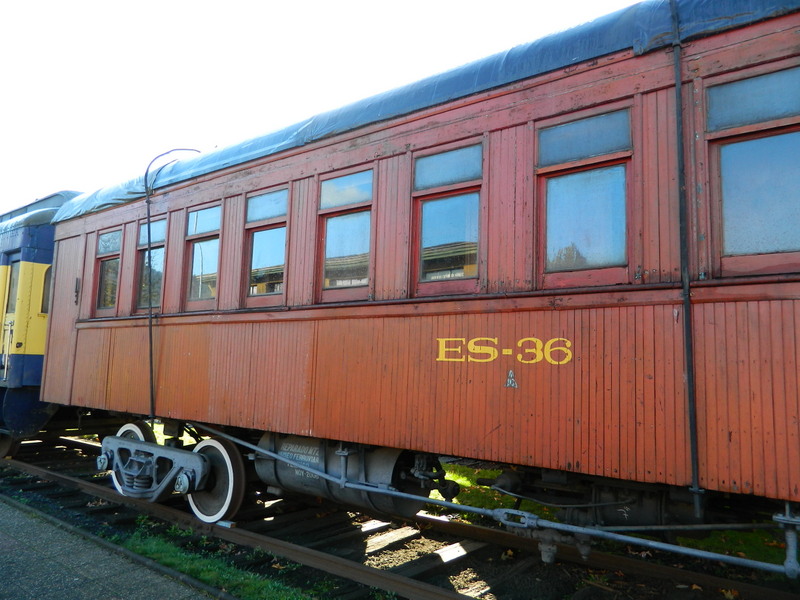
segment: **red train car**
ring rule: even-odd
[[[121,492],[153,496],[186,491],[199,518],[212,521],[234,514],[244,486],[242,454],[255,452],[255,467],[264,483],[402,513],[417,508],[412,496],[439,487],[449,496],[456,491],[442,480],[438,456],[466,457],[509,466],[495,486],[525,496],[583,506],[564,511],[564,519],[589,525],[698,523],[775,505],[789,531],[795,532],[800,491],[800,208],[800,7],[798,1],[645,2],[594,22],[217,153],[181,160],[122,185],[76,198],[57,215],[55,280],[43,395],[48,401],[149,417],[221,436],[194,448],[211,464],[211,475],[173,444],[155,449],[145,425],[131,425],[105,449]]]

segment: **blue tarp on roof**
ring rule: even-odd
[[[345,107],[315,116],[287,128],[216,151],[173,162],[148,178],[152,188],[159,188],[304,145],[336,134],[407,114],[629,48],[639,55],[673,43],[672,11],[668,0],[650,0],[621,10],[586,24],[529,43],[403,87],[368,98]],[[677,0],[680,40],[686,41],[800,10],[800,0]],[[130,181],[79,196],[61,207],[54,220],[58,222],[144,197],[144,177],[140,176]]]

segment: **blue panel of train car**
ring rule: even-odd
[[[3,398],[0,429],[13,438],[25,437],[34,434],[45,424],[55,411],[56,407],[39,401],[39,387],[41,382],[47,321],[49,311],[51,267],[54,244],[54,227],[49,223],[60,205],[76,196],[78,192],[59,192],[4,216],[0,222],[0,299],[2,310],[2,327],[0,335],[0,387],[6,388]]]

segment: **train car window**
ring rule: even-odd
[[[629,110],[622,110],[587,118],[577,121],[539,130],[539,166],[548,166],[631,149],[630,123]]]
[[[248,223],[270,219],[278,217],[285,217],[287,213],[288,197],[288,189],[283,189],[247,198],[247,215],[246,219]]]
[[[420,281],[434,281],[461,278],[473,278],[477,276],[479,193],[466,194],[422,201],[421,230],[420,272]]]
[[[120,261],[120,254],[122,234],[121,230],[118,230],[99,234],[97,248],[98,266],[98,276],[97,299],[96,307],[99,315],[110,314],[116,306]]]
[[[715,205],[717,271],[724,276],[797,272],[800,261],[800,230],[796,225],[800,219],[800,138],[800,66],[707,87],[706,91],[707,105],[707,137],[716,176],[712,181],[718,201]]]
[[[249,233],[251,253],[247,284],[247,306],[280,304],[285,287],[286,225],[289,192],[288,188],[248,197],[246,220]]]
[[[578,285],[623,283],[629,281],[628,264],[629,225],[627,192],[632,144],[629,109],[624,109],[540,129],[538,133],[538,169],[543,199],[543,249],[541,263],[543,287],[564,287]]]
[[[414,160],[414,194],[416,201],[416,217],[418,236],[415,273],[416,284],[415,295],[437,295],[476,292],[479,284],[480,192],[483,174],[483,146],[478,144],[418,157]]]
[[[371,218],[370,210],[347,213],[343,215],[328,217],[325,221],[325,244],[324,285],[325,289],[368,285]]]
[[[468,181],[480,179],[482,174],[482,148],[479,144],[433,155],[418,158],[415,162],[414,187],[416,191]]]
[[[221,206],[215,206],[208,208],[189,212],[187,223],[187,239],[189,243],[189,274],[188,297],[189,302],[200,302],[191,307],[196,309],[212,308],[213,302],[217,296],[218,271],[220,242],[219,237],[219,232],[221,221]]]
[[[625,188],[626,174],[624,165],[616,165],[548,178],[546,188],[547,199],[546,212],[547,229],[546,236],[546,272],[554,272],[601,268],[626,264],[626,221]]]
[[[320,208],[324,209],[372,201],[373,174],[370,170],[322,181],[321,185]]]
[[[50,296],[52,281],[52,269],[49,265],[44,272],[43,283],[43,291],[41,307],[41,314],[49,314],[50,302]]]
[[[723,129],[793,116],[800,114],[800,67],[797,67],[711,87],[707,90],[708,106],[708,131],[719,131]]]
[[[20,267],[21,263],[19,259],[11,261],[10,266],[8,289],[8,295],[6,305],[6,314],[16,314],[16,309],[19,290]]]
[[[722,205],[723,255],[761,254],[794,251],[800,251],[800,186],[800,131],[790,133],[720,145],[720,162]]]
[[[321,297],[323,301],[364,299],[369,295],[372,228],[371,204],[373,197],[373,170],[367,170],[324,180],[320,184],[320,209],[322,240],[322,274]]]
[[[138,254],[137,269],[139,281],[137,299],[137,308],[141,310],[151,307],[157,308],[161,306],[161,293],[162,289],[165,259],[166,219],[150,222],[150,251],[147,247],[148,241],[147,223],[140,224],[138,242]]]

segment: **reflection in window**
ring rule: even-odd
[[[221,206],[215,206],[209,208],[190,212],[188,216],[187,233],[190,236],[215,231],[219,229],[221,220]]]
[[[217,273],[219,254],[219,238],[213,238],[191,243],[192,258],[190,279],[189,300],[201,300],[212,299],[216,297],[217,281]]]
[[[100,261],[97,308],[100,309],[114,308],[116,302],[119,267],[120,259],[117,257]]]
[[[368,284],[370,235],[370,211],[361,211],[328,218],[325,221],[325,230],[324,285],[325,289],[347,287],[364,286]]]
[[[247,198],[247,214],[246,221],[249,223],[283,216],[287,215],[288,193],[287,188]]]
[[[137,300],[137,308],[141,309],[160,306],[164,270],[165,250],[164,245],[166,237],[166,220],[162,219],[150,223],[150,252],[147,248],[148,238],[148,228],[146,223],[140,225],[138,241],[139,249],[138,265],[139,281]]]
[[[20,260],[15,260],[11,262],[10,268],[8,288],[8,293],[6,309],[6,314],[12,314],[16,313],[16,307],[18,295],[20,270]]]
[[[44,275],[43,286],[43,292],[41,308],[41,313],[45,314],[49,314],[50,301],[50,297],[52,281],[52,269],[49,265],[45,271]]]
[[[249,295],[254,296],[284,292],[284,277],[286,234],[286,227],[277,227],[272,229],[268,229],[254,232],[252,238],[252,252],[249,283]]]
[[[422,205],[420,264],[420,281],[430,281],[477,277],[478,217],[479,193],[471,193],[462,195],[425,201]]]
[[[119,256],[122,234],[121,230],[103,233],[98,236],[97,255],[102,257],[98,263],[98,272],[97,309],[110,309],[115,307],[116,302],[120,260]]]
[[[631,149],[630,120],[628,109],[614,112],[595,116],[564,124],[543,129],[539,133],[539,166],[548,166]]]
[[[97,253],[98,255],[111,253],[119,251],[121,246],[121,231],[112,231],[114,232],[103,233],[98,236],[98,246]]]
[[[414,190],[420,190],[474,180],[480,179],[482,175],[482,146],[476,145],[419,158],[415,161]]]
[[[139,264],[140,282],[137,303],[137,308],[160,307],[160,302],[164,268],[165,248],[163,246],[155,248],[152,248],[150,252],[146,250],[140,251],[139,256]]]
[[[550,178],[547,180],[546,237],[546,271],[555,272],[625,265],[627,261],[626,252],[626,237],[625,168],[622,164]]]
[[[372,170],[361,172],[326,180],[321,182],[320,208],[324,209],[372,201],[372,185],[373,179]]]
[[[800,251],[800,192],[800,131],[781,135],[727,144],[720,147],[723,232],[723,255],[759,254],[792,251]]]

